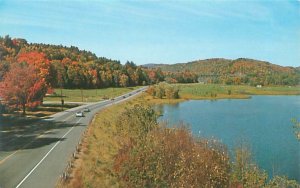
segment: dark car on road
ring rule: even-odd
[[[90,109],[89,108],[85,108],[84,107],[83,112],[90,112]]]

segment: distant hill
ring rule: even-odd
[[[175,72],[189,71],[198,75],[200,82],[223,83],[231,84],[248,83],[252,85],[260,84],[267,85],[298,85],[300,80],[300,67],[286,67],[273,64],[269,63],[269,62],[251,59],[241,58],[233,60],[229,59],[217,58],[211,59],[199,60],[186,63],[181,63],[164,65],[160,64],[157,65],[151,64],[151,68],[159,68],[163,71],[176,73]]]
[[[142,67],[149,68],[153,68],[160,67],[165,65],[167,64],[159,64],[149,63],[151,64],[146,64],[142,65]]]

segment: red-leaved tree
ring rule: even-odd
[[[47,85],[44,78],[39,75],[34,66],[26,64],[13,64],[10,69],[5,75],[3,80],[0,84],[0,96],[6,105],[11,107],[15,107],[22,108],[24,115],[25,113],[26,107],[35,107],[41,103],[44,96],[47,91]]]
[[[39,77],[44,78],[45,80],[48,84],[50,83],[52,78],[51,77],[49,70],[50,70],[50,61],[49,61],[44,53],[35,51],[31,51],[33,52],[26,52],[18,54],[17,61],[17,62],[21,63],[25,63],[34,67]]]

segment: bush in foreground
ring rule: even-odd
[[[160,127],[152,130],[147,133],[144,138],[136,142],[126,145],[121,149],[116,157],[114,169],[122,184],[126,187],[228,187],[230,166],[227,152],[225,147],[215,141],[210,141],[203,139],[194,139],[190,133],[184,126],[176,129],[172,129],[164,127]]]

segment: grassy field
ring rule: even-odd
[[[139,88],[142,86],[138,86],[136,87],[118,88],[114,88],[94,89],[82,89],[84,90],[76,89],[62,89],[62,93],[64,101],[67,102],[95,102],[110,98],[114,98],[115,97],[126,93]],[[56,101],[60,102],[61,100],[61,90],[59,89],[55,89],[54,94],[50,96],[45,97],[43,101]]]
[[[243,85],[229,85],[209,84],[178,84],[179,89],[180,87],[180,92],[183,96],[188,95],[207,97],[213,97],[211,96],[215,94],[224,95],[276,95],[300,95],[300,87],[292,86],[294,87],[284,86],[268,86],[259,88],[251,86]]]
[[[268,86],[260,88],[250,86],[242,85],[229,85],[209,84],[177,84],[180,89],[180,97],[184,99],[209,99],[232,98],[249,98],[250,95],[300,95],[300,87],[278,86]]]

